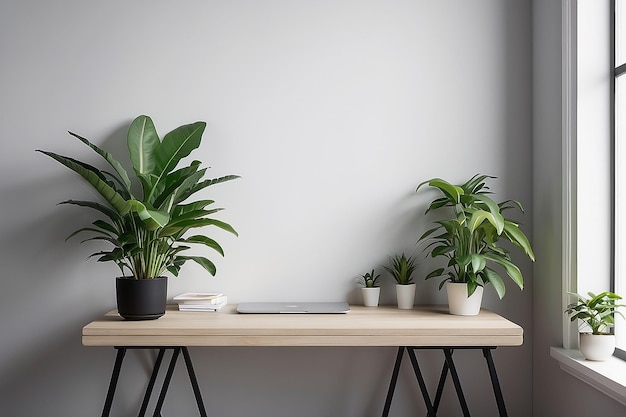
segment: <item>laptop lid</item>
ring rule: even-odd
[[[237,310],[239,313],[252,314],[292,314],[296,313],[305,314],[337,314],[346,313],[351,310],[347,302],[342,302],[255,302],[243,302],[238,304]]]

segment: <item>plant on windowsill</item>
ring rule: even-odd
[[[534,262],[535,257],[528,239],[519,227],[518,223],[504,216],[505,210],[516,209],[523,212],[523,207],[518,201],[508,200],[497,203],[487,195],[491,194],[485,180],[497,177],[477,174],[461,185],[454,185],[437,177],[418,184],[416,191],[427,185],[439,191],[441,195],[430,203],[425,213],[446,210],[451,211],[452,216],[448,219],[435,221],[437,226],[428,230],[420,237],[419,241],[429,241],[425,249],[433,258],[443,257],[447,260],[445,266],[436,269],[427,275],[426,279],[443,276],[440,289],[446,284],[451,314],[474,315],[480,311],[483,287],[488,284],[492,285],[501,300],[505,294],[505,285],[500,275],[493,266],[503,269],[519,288],[523,290],[523,277],[520,269],[511,259],[509,251],[498,243],[502,240],[507,241],[520,249]],[[466,310],[464,306],[457,307],[456,301],[474,303]]]
[[[363,300],[365,306],[371,307],[375,307],[379,305],[380,290],[380,286],[378,285],[378,281],[381,275],[376,273],[374,268],[370,272],[360,275],[358,281],[361,286],[361,292]]]
[[[612,292],[607,291],[596,295],[592,292],[587,292],[588,298],[579,294],[571,294],[577,296],[577,301],[568,305],[565,313],[569,315],[571,321],[581,320],[582,325],[579,329],[579,347],[582,354],[587,360],[602,361],[611,357],[615,349],[615,336],[610,332],[615,324],[615,314],[625,317],[617,309],[626,305],[616,303],[623,298]]]
[[[390,264],[383,266],[392,276],[396,282],[396,292],[398,308],[403,309],[412,309],[414,304],[415,294],[415,284],[412,276],[416,269],[416,259],[412,256],[407,256],[403,253],[388,257]]]
[[[178,168],[179,162],[199,147],[206,122],[197,122],[181,126],[173,130],[160,139],[150,117],[142,115],[133,120],[128,129],[127,138],[128,151],[134,174],[133,182],[141,187],[141,194],[135,193],[128,173],[112,155],[75,133],[68,132],[101,156],[109,165],[109,170],[100,169],[75,159],[48,151],[38,150],[81,176],[102,197],[97,201],[67,200],[60,203],[80,206],[99,212],[99,218],[90,225],[74,231],[68,238],[81,234],[89,235],[84,241],[104,241],[111,245],[113,249],[96,252],[89,256],[100,262],[114,262],[121,271],[122,277],[117,277],[116,286],[119,315],[127,319],[153,319],[164,315],[167,295],[167,280],[164,274],[168,272],[177,277],[183,264],[190,260],[199,264],[213,276],[217,272],[213,262],[203,256],[183,255],[186,251],[197,245],[213,249],[223,256],[223,249],[215,240],[203,234],[186,235],[190,230],[210,226],[215,226],[236,235],[236,231],[228,224],[210,216],[223,209],[211,207],[214,201],[206,199],[190,201],[190,197],[209,186],[238,178],[235,174],[213,179],[203,179],[206,171],[196,159],[183,168]]]

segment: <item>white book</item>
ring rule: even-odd
[[[181,304],[218,304],[225,300],[225,296],[221,293],[216,292],[214,293],[209,293],[187,292],[174,297],[173,300]]]
[[[228,303],[224,301],[217,304],[178,304],[179,311],[217,311]]]

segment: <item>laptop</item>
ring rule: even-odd
[[[347,302],[300,302],[296,303],[286,302],[243,302],[238,304],[237,312],[247,314],[302,314],[342,314],[351,311]]]

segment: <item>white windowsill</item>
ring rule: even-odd
[[[590,385],[619,402],[626,405],[626,361],[613,357],[606,362],[586,361],[578,350],[571,350],[555,347],[551,347],[551,357],[557,360],[562,370],[574,376]]]

